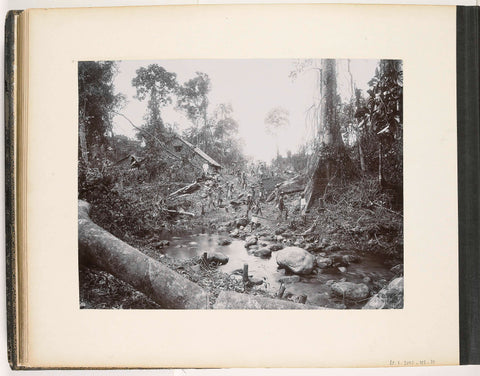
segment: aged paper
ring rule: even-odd
[[[28,127],[28,286],[28,363],[33,366],[74,367],[342,367],[406,365],[424,361],[436,365],[458,363],[457,211],[456,176],[455,7],[289,5],[256,6],[200,6],[48,10],[30,10],[30,73]],[[392,311],[198,311],[148,310],[142,311],[80,310],[78,303],[77,205],[77,62],[83,60],[226,58],[387,58],[404,60],[405,309]]]

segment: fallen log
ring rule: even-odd
[[[180,210],[178,210],[165,209],[163,210],[170,214],[180,215],[184,215],[194,217],[195,215],[194,213],[182,211]]]
[[[196,182],[190,184],[175,191],[170,194],[169,197],[172,197],[176,195],[183,194],[190,194],[200,189],[200,185]]]
[[[301,175],[298,175],[294,177],[285,181],[280,184],[279,189],[282,193],[282,190],[285,194],[289,194],[304,191],[306,185],[305,181],[305,177]]]
[[[278,191],[286,194],[290,194],[304,191],[306,186],[305,177],[301,175],[298,175],[294,177],[284,181],[278,184]],[[266,201],[269,202],[275,198],[276,192],[272,191],[267,197]]]
[[[275,299],[265,297],[243,294],[231,291],[222,291],[218,296],[213,308],[216,309],[325,309],[327,308],[292,302],[287,300]]]
[[[80,263],[93,265],[113,275],[119,279],[129,284],[139,291],[144,293],[164,308],[177,309],[208,309],[208,295],[201,287],[168,268],[159,262],[151,258],[117,238],[99,226],[92,222],[89,216],[90,204],[79,199],[78,210],[78,229],[79,259]]]

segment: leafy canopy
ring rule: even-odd
[[[93,61],[84,61],[78,63],[79,103],[79,120],[85,126],[87,142],[90,145],[94,143],[99,144],[105,140],[106,136],[112,129],[113,125],[112,120],[114,115],[113,111],[123,106],[125,98],[122,94],[115,94],[115,88],[113,84],[114,77],[117,73],[117,67],[114,61],[105,61],[101,62]]]
[[[208,106],[208,94],[211,88],[211,83],[208,75],[200,72],[196,72],[196,76],[183,84],[184,85],[179,86],[177,96],[178,96],[177,107],[185,112],[187,116],[191,121],[196,122],[203,117],[206,121],[206,114]]]
[[[148,95],[152,101],[155,98],[157,106],[164,106],[172,102],[171,95],[177,87],[176,74],[165,70],[166,69],[156,64],[152,64],[147,67],[148,68],[142,67],[136,70],[137,76],[132,80],[132,84],[136,89],[136,96],[140,101],[145,100]]]
[[[136,89],[136,98],[142,101],[149,97],[147,111],[145,118],[145,123],[142,128],[157,137],[161,137],[164,127],[160,112],[160,108],[172,103],[172,95],[176,92],[178,85],[175,73],[169,72],[164,68],[156,64],[152,64],[147,67],[142,67],[136,70],[137,76],[132,80],[132,84]],[[142,133],[137,136],[146,140],[147,144],[151,146],[156,144],[155,140],[151,139],[145,139],[145,135]]]

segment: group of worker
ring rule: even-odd
[[[246,207],[245,217],[249,219],[252,230],[259,226],[259,216],[263,215],[261,204],[266,201],[265,189],[261,180],[259,186],[249,185],[245,171],[238,171],[237,175],[241,189],[248,192],[245,203]],[[225,200],[226,203],[233,199],[234,189],[234,182],[227,182],[223,187],[219,184],[218,179],[213,179],[211,184],[207,188],[207,202],[206,209],[210,210],[216,207],[221,207]],[[278,220],[288,220],[289,213],[288,208],[285,202],[286,197],[285,192],[281,190],[281,184],[276,184],[273,194],[275,206],[278,210]],[[299,209],[302,221],[306,223],[306,201],[304,193],[302,193],[299,202]],[[226,211],[228,211],[227,205],[224,205]],[[203,207],[202,203],[202,212],[204,212]]]
[[[223,201],[223,190],[222,186],[220,186],[216,180],[212,180],[212,183],[206,187],[207,201],[207,209],[210,210],[216,207],[220,207],[222,205]]]
[[[288,209],[285,203],[285,193],[280,190],[280,184],[277,184],[274,191],[274,198],[276,206],[279,210],[278,219],[282,221],[283,217],[286,221],[288,218]],[[306,221],[306,207],[307,207],[306,203],[305,194],[302,192],[300,197],[299,206],[298,206],[302,221],[305,223]]]
[[[213,209],[213,208],[225,206],[225,208],[228,212],[227,206],[222,204],[229,202],[233,197],[234,187],[234,182],[227,182],[225,186],[221,186],[218,179],[212,179],[210,183],[206,186],[206,192],[207,198],[206,209],[209,210]],[[201,213],[204,214],[204,208]],[[203,208],[203,203],[201,207]]]

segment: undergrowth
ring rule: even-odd
[[[362,252],[370,252],[377,253],[397,259],[403,257],[403,212],[392,210],[392,197],[387,193],[382,191],[374,179],[367,179],[344,185],[333,185],[329,187],[324,197],[324,204],[322,208],[316,208],[311,211],[316,219],[316,230],[320,238],[324,237],[334,241],[346,248],[350,248]]]
[[[118,279],[106,272],[93,268],[80,265],[79,274],[80,296],[80,307],[83,309],[157,309],[163,308],[147,296],[136,290],[128,284]]]
[[[165,203],[165,199],[171,192],[186,184],[182,182],[172,183],[166,183],[160,180],[152,182],[139,181],[136,170],[101,172],[97,169],[90,169],[87,175],[79,181],[79,198],[88,201],[92,206],[90,217],[95,223],[122,240],[130,242],[134,241],[142,243],[142,240],[152,237],[170,227],[172,217],[167,211],[168,207]],[[181,210],[188,210],[193,204],[186,198],[181,204]]]

